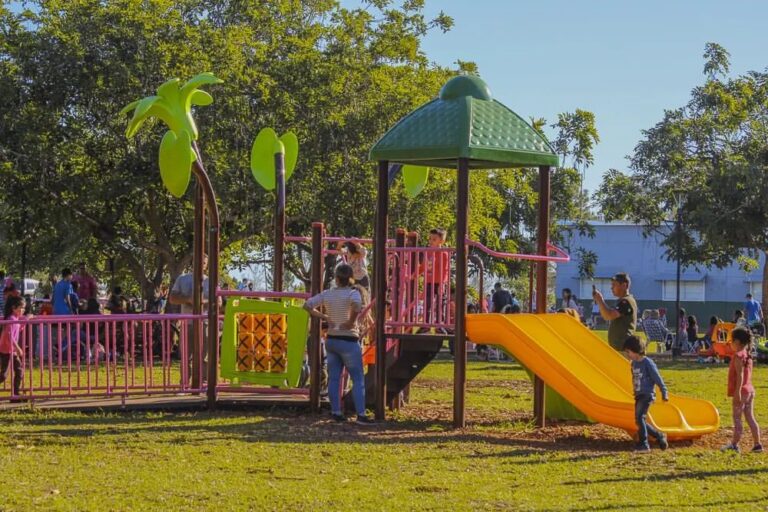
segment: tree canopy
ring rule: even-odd
[[[768,85],[768,73],[752,71],[738,77],[729,77],[728,51],[714,43],[708,43],[705,48],[704,83],[694,89],[686,105],[665,112],[662,120],[644,132],[630,159],[631,174],[613,170],[606,173],[595,198],[607,220],[623,218],[647,224],[647,229],[664,233],[669,256],[674,259],[677,236],[681,236],[683,265],[713,265],[721,267],[737,261],[743,264],[768,249]],[[685,228],[680,233],[662,226],[677,213],[680,207]],[[763,268],[764,297],[768,297],[768,267]]]
[[[449,30],[453,20],[442,12],[432,20],[424,17],[422,0],[396,5],[389,0],[364,1],[358,9],[343,8],[335,0],[115,0],[30,0],[22,12],[10,11],[7,2],[0,2],[0,192],[3,211],[1,261],[17,269],[22,244],[34,270],[49,270],[82,258],[98,268],[111,256],[147,294],[166,277],[179,275],[191,260],[192,189],[178,201],[163,189],[157,170],[161,128],[157,123],[129,141],[124,136],[127,119],[117,113],[131,101],[149,94],[170,77],[184,79],[210,70],[224,83],[209,87],[216,103],[194,112],[199,130],[199,144],[220,202],[224,262],[235,263],[270,245],[273,196],[256,185],[249,170],[249,150],[257,131],[266,126],[297,133],[300,143],[296,173],[287,186],[287,227],[292,234],[308,233],[312,220],[324,220],[329,232],[355,236],[372,234],[376,167],[366,159],[369,148],[397,119],[435,96],[444,82],[457,72],[478,71],[472,62],[458,62],[454,70],[431,64],[421,47],[421,39],[430,30]],[[489,245],[509,249],[528,244],[535,222],[535,182],[528,170],[472,174],[472,234]],[[400,183],[393,188],[393,224],[421,231],[437,226],[454,226],[454,177],[435,175],[418,199],[408,201]],[[567,173],[552,185],[565,187],[556,197],[555,214],[573,202]],[[298,257],[288,266],[301,275]]]

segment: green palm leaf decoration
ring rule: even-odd
[[[182,197],[188,186],[191,176],[191,166],[198,157],[190,144],[198,139],[198,130],[191,112],[192,105],[207,106],[213,102],[212,96],[198,87],[223,82],[212,73],[206,72],[197,75],[182,85],[179,79],[175,78],[164,82],[157,90],[157,94],[133,102],[122,109],[121,116],[133,110],[133,115],[126,129],[126,136],[131,139],[146,121],[153,117],[159,118],[171,130],[165,134],[159,147],[159,163],[161,178],[167,190],[176,197]]]
[[[427,167],[410,165],[404,165],[402,169],[403,181],[406,191],[411,198],[414,198],[424,190],[429,174],[429,168]]]
[[[276,187],[275,178],[275,163],[274,154],[279,153],[284,153],[285,171],[285,181],[289,179],[295,168],[298,156],[298,138],[293,132],[287,132],[279,137],[272,128],[263,128],[258,134],[253,144],[251,152],[251,171],[256,181],[267,190],[272,190]]]

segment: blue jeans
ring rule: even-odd
[[[646,422],[646,417],[650,406],[653,401],[652,395],[646,394],[635,396],[635,416],[636,424],[638,427],[638,445],[647,447],[649,445],[648,440],[648,436],[649,434],[658,440],[660,440],[664,435]]]
[[[361,347],[358,342],[336,339],[329,337],[326,342],[326,346],[328,370],[328,391],[332,414],[342,414],[340,384],[342,369],[346,368],[353,382],[352,395],[357,415],[365,415],[365,388]]]

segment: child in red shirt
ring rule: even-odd
[[[760,439],[760,430],[754,416],[754,401],[755,391],[751,381],[753,362],[751,354],[752,344],[752,334],[748,329],[737,328],[732,331],[734,353],[730,362],[728,378],[728,396],[732,398],[732,406],[734,427],[732,441],[723,447],[722,451],[731,450],[739,452],[739,442],[743,433],[742,415],[747,419],[754,442],[751,452],[762,452],[763,448]]]
[[[23,379],[23,367],[22,362],[23,352],[19,344],[20,335],[24,327],[22,323],[3,324],[0,336],[0,383],[5,382],[8,369],[12,361],[13,364],[13,396],[19,396]],[[9,320],[20,321],[24,314],[25,306],[24,300],[18,296],[10,296],[5,304],[3,320]],[[14,402],[20,401],[18,398],[11,401]]]
[[[449,291],[448,287],[450,266],[450,254],[446,251],[434,251],[426,254],[426,261],[422,267],[425,277],[425,322],[429,323],[435,319],[446,323],[445,302],[444,297]],[[436,228],[430,231],[428,242],[430,248],[442,248],[446,240],[446,229]]]

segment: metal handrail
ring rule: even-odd
[[[566,263],[570,261],[570,256],[562,249],[552,244],[548,243],[547,248],[550,252],[554,252],[558,256],[549,256],[532,254],[512,253],[497,251],[491,249],[479,242],[467,239],[466,244],[480,250],[488,255],[496,258],[509,259],[518,259],[532,261],[547,261],[561,263]]]

